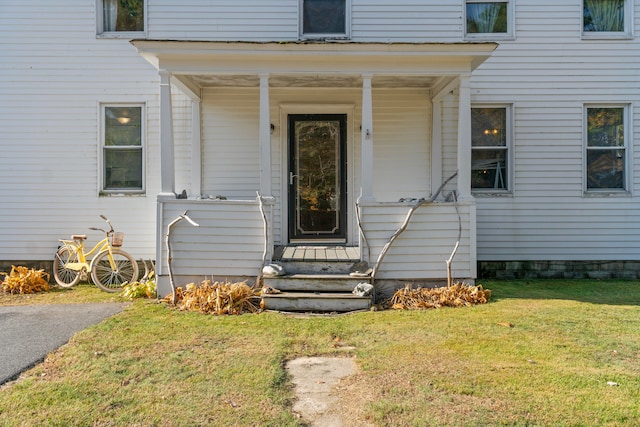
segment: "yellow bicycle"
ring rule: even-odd
[[[87,235],[72,235],[70,240],[60,239],[61,244],[54,257],[53,270],[55,281],[62,287],[68,288],[73,286],[81,280],[87,280],[87,275],[90,271],[92,282],[105,292],[120,292],[125,284],[137,281],[139,269],[136,260],[128,253],[121,249],[125,233],[115,231],[109,219],[103,215],[99,216],[110,226],[109,230],[91,227],[90,230],[103,232],[106,236],[90,250],[85,253],[84,246]],[[90,262],[86,259],[92,256],[96,254]]]

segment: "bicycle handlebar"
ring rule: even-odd
[[[89,230],[96,231],[100,231],[108,235],[109,234],[115,231],[112,224],[108,218],[105,215],[101,214],[100,213],[100,217],[110,226],[110,230],[108,231],[105,230],[100,228],[94,227],[89,227]]]

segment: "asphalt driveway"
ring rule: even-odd
[[[90,303],[88,304],[63,304],[24,306],[0,306],[0,385],[17,378],[24,371],[43,361],[48,354],[68,342],[75,333],[101,321],[123,310],[126,303]]]

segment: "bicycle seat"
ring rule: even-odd
[[[87,235],[72,235],[71,238],[73,240],[85,240],[87,239]]]

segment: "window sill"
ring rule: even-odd
[[[314,35],[308,35],[304,34],[299,37],[300,41],[347,41],[352,38],[348,35],[343,34],[341,35],[320,35],[322,34]]]
[[[99,193],[99,197],[146,197],[146,192],[144,191],[138,191],[133,190],[129,191],[102,191]]]
[[[586,41],[595,41],[600,40],[604,41],[613,40],[631,40],[634,38],[632,34],[628,33],[608,33],[604,32],[600,33],[596,32],[591,33],[582,33],[581,38]]]
[[[126,40],[135,39],[141,39],[147,37],[147,33],[143,31],[139,32],[105,32],[96,34],[96,39],[128,39]]]
[[[510,191],[506,190],[499,191],[501,190],[472,190],[472,195],[476,198],[512,198],[514,194]]]
[[[484,33],[480,34],[464,34],[464,41],[470,42],[479,41],[515,41],[516,37],[512,34],[498,33]]]
[[[591,190],[583,192],[583,197],[588,198],[600,198],[621,197],[630,197],[632,196],[631,192],[624,190]]]

